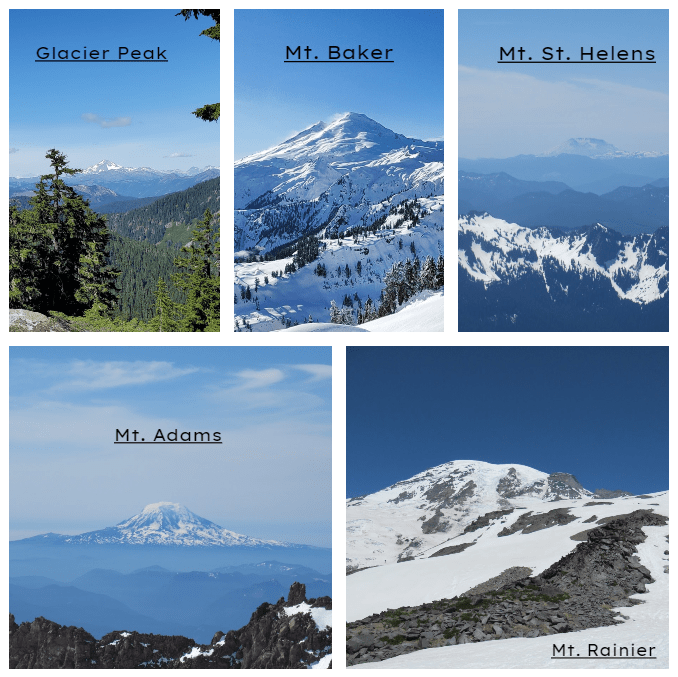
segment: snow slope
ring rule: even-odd
[[[417,559],[394,564],[383,564],[347,576],[347,621],[353,621],[390,608],[416,605],[439,599],[454,597],[514,566],[529,567],[535,576],[579,545],[569,537],[596,526],[584,521],[595,515],[600,518],[631,513],[635,510],[653,508],[657,513],[668,515],[668,492],[652,494],[649,498],[627,497],[606,500],[587,507],[591,499],[562,500],[546,505],[533,498],[525,500],[521,497],[518,502],[523,507],[484,528],[454,538],[447,545],[470,543],[475,545],[457,554],[428,558],[437,548]],[[555,526],[528,534],[520,533],[499,537],[498,533],[529,511],[545,512],[555,508],[568,508],[578,518],[568,524]],[[668,527],[646,527],[645,530],[659,529],[668,534]]]
[[[642,528],[648,539],[637,546],[639,559],[650,571],[655,582],[648,585],[646,594],[634,595],[642,604],[618,609],[628,620],[621,624],[560,635],[490,641],[423,650],[384,661],[355,666],[362,669],[419,668],[571,668],[668,668],[669,637],[668,632],[669,602],[668,575],[664,569],[668,565],[667,542],[668,526]],[[452,596],[514,564],[533,567],[533,574],[538,573],[577,545],[569,536],[592,524],[582,525],[581,520],[527,535],[520,534],[499,538],[487,538],[495,534],[488,533],[473,547],[459,554],[362,571],[347,578],[348,597],[347,608],[348,619],[363,617],[372,611]],[[574,512],[583,519],[590,513],[602,517],[627,513],[639,508],[651,508],[659,514],[668,515],[668,492],[660,492],[644,498],[632,497],[611,500],[612,505],[576,506]],[[591,643],[597,645],[600,656],[601,647],[654,647],[655,660],[596,659],[588,660],[552,660],[554,645],[574,646],[573,655],[588,656]],[[408,596],[409,601],[401,601],[407,585],[416,588]],[[366,597],[371,603],[363,604]]]
[[[235,207],[234,222],[236,321],[254,331],[280,330],[288,320],[301,322],[310,315],[315,321],[328,322],[331,300],[341,307],[345,295],[357,294],[362,302],[379,299],[383,277],[395,262],[418,256],[422,264],[427,255],[436,259],[443,250],[444,143],[412,139],[392,131],[361,113],[347,113],[331,123],[318,122],[285,142],[236,162],[234,172]],[[296,252],[279,250],[310,234],[320,242],[320,258],[290,273],[285,271]],[[402,204],[417,199],[420,211],[416,219],[402,217]],[[241,299],[241,287],[253,286],[258,277],[258,301]],[[376,224],[380,230],[339,239],[340,235]],[[277,259],[266,262],[241,263],[267,254]],[[326,278],[313,274],[318,264],[327,266]],[[348,277],[337,270],[339,266],[351,268]],[[360,273],[355,269],[358,261],[364,267]],[[273,279],[271,272],[282,273]]]
[[[444,545],[460,543],[456,539],[472,521],[488,512],[517,506],[543,512],[563,505],[562,498],[589,498],[593,495],[567,476],[552,475],[518,464],[499,465],[475,461],[458,460],[437,466],[368,496],[354,498],[347,501],[347,565],[356,568],[393,563],[406,556],[426,557]],[[548,502],[555,500],[560,502],[547,508]]]
[[[365,323],[359,326],[352,326],[328,323],[320,323],[304,324],[278,331],[293,332],[311,332],[382,331],[399,331],[416,332],[443,331],[444,299],[442,291],[435,292],[425,291],[408,301],[394,314]]]
[[[563,272],[577,272],[580,280],[584,274],[600,280],[613,289],[617,297],[641,305],[663,298],[668,292],[668,229],[662,227],[654,233],[631,236],[623,236],[599,224],[565,233],[547,228],[530,229],[495,218],[487,214],[459,217],[459,265],[472,279],[483,283],[486,287],[496,283],[508,284],[534,272],[541,277],[548,293],[555,301],[561,294],[567,296],[568,288],[557,283],[559,273],[553,273],[553,261],[557,262]]]
[[[273,277],[273,271],[284,271],[286,265],[292,262],[292,257],[272,261],[235,264],[234,290],[237,303],[234,308],[236,322],[242,327],[247,320],[253,331],[270,331],[283,328],[283,319],[302,324],[310,315],[315,322],[329,322],[329,312],[332,299],[341,308],[344,296],[357,294],[363,304],[370,298],[377,302],[384,285],[384,277],[395,262],[418,257],[422,264],[427,256],[437,259],[443,248],[443,202],[441,198],[423,198],[418,201],[428,213],[415,227],[407,222],[396,225],[399,219],[397,214],[387,216],[384,229],[355,239],[322,239],[321,244],[325,247],[318,259],[293,273]],[[248,286],[252,291],[252,301],[242,299],[241,289]],[[313,272],[319,264],[326,267],[327,277],[320,277]],[[260,309],[256,310],[255,295]],[[346,265],[351,273],[346,276]],[[257,292],[254,284],[259,280]],[[358,273],[358,262],[362,269]]]

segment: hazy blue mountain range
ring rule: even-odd
[[[131,629],[141,632],[187,635],[207,643],[216,631],[239,627],[247,622],[254,608],[264,602],[275,603],[295,581],[305,584],[312,597],[331,595],[331,576],[320,572],[331,571],[331,550],[281,541],[256,539],[225,529],[178,504],[156,503],[114,526],[73,536],[50,533],[10,542],[10,606],[18,622],[42,616],[61,624],[81,626],[97,637],[114,630]]]
[[[562,181],[574,189],[591,191],[600,194],[609,192],[620,186],[640,187],[669,176],[669,155],[651,152],[643,153],[631,153],[620,150],[600,139],[573,139],[546,155],[520,155],[508,158],[459,159],[458,168],[464,171],[484,174],[505,173],[522,180],[531,181]]]
[[[109,569],[94,569],[65,583],[43,577],[10,577],[10,607],[18,622],[31,621],[39,615],[62,624],[81,626],[97,638],[114,630],[126,629],[158,634],[183,634],[207,643],[216,631],[239,627],[247,622],[254,608],[265,602],[273,603],[287,592],[293,582],[300,581],[305,584],[310,596],[331,596],[331,575],[324,575],[308,567],[271,561],[265,561],[243,566],[244,571],[203,571],[175,572],[156,566],[125,574]]]
[[[649,184],[641,187],[623,186],[599,196],[592,192],[584,193],[570,189],[565,183],[524,181],[503,173],[485,175],[459,171],[459,214],[465,214],[472,210],[489,213],[498,218],[530,228],[545,226],[567,229],[577,228],[594,223],[600,223],[625,235],[654,232],[658,228],[669,224],[669,188]]]
[[[192,168],[185,172],[178,170],[157,170],[145,167],[139,168],[124,167],[107,160],[103,160],[75,175],[63,179],[70,185],[99,186],[112,190],[119,195],[137,198],[162,195],[183,190],[203,181],[220,176],[219,167]],[[10,196],[27,191],[32,191],[40,178],[36,176],[24,178],[10,177],[9,182]]]

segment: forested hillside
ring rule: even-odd
[[[54,174],[42,176],[31,199],[10,200],[10,307],[36,312],[83,318],[90,324],[79,331],[219,331],[219,178],[155,200],[152,204],[121,214],[102,215],[61,178],[81,171],[68,168],[64,154],[52,148],[46,157],[51,160]]]
[[[138,240],[145,240],[154,244],[163,240],[167,228],[177,224],[188,224],[202,217],[207,207],[215,214],[219,214],[219,196],[220,178],[214,178],[196,185],[184,191],[169,194],[146,206],[138,208],[123,214],[108,214],[107,219],[110,230],[121,235]]]
[[[159,246],[146,241],[137,241],[113,233],[109,242],[109,254],[108,259],[111,265],[122,272],[117,279],[118,292],[117,305],[113,313],[126,321],[136,317],[147,322],[154,316],[156,309],[156,292],[158,279],[162,278],[167,285],[170,298],[177,303],[183,303],[186,295],[175,288],[170,277],[180,271],[173,263],[179,249]]]

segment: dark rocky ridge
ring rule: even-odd
[[[381,661],[392,657],[426,648],[516,637],[536,637],[616,624],[624,620],[613,608],[638,604],[638,600],[630,599],[630,595],[646,592],[646,584],[653,582],[649,570],[638,560],[636,545],[646,539],[641,527],[667,525],[668,518],[648,510],[638,510],[588,531],[587,540],[538,576],[524,576],[525,570],[515,567],[455,598],[439,600],[414,607],[405,607],[380,613],[347,624],[347,665]]]
[[[168,636],[118,631],[110,633],[98,640],[81,628],[62,626],[40,617],[18,626],[10,613],[9,646],[9,668],[25,668],[106,669],[115,668],[210,668],[233,669],[258,668],[306,668],[331,652],[331,627],[320,631],[309,613],[287,616],[284,609],[306,601],[304,584],[295,583],[291,586],[287,601],[282,597],[275,605],[264,603],[257,608],[246,626],[226,633],[217,632],[209,645],[200,645],[183,636]],[[330,596],[307,600],[310,606],[332,609],[332,602]],[[192,657],[180,659],[190,651]]]
[[[496,535],[500,537],[510,535],[519,532],[527,534],[554,526],[566,524],[577,519],[577,517],[569,514],[569,508],[557,508],[546,513],[532,514],[531,511],[520,516],[510,527],[505,527]]]

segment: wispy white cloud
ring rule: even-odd
[[[9,149],[9,153],[11,154],[19,152],[19,150],[18,148],[10,147]]]
[[[319,364],[298,364],[292,366],[296,369],[309,373],[312,377],[310,380],[314,381],[331,378],[332,374],[332,370],[331,365]]]
[[[98,124],[103,128],[107,128],[129,126],[132,120],[131,117],[104,118],[92,113],[85,113],[80,116],[85,122]]]
[[[198,368],[177,368],[171,362],[154,361],[146,362],[142,361],[128,362],[103,362],[75,360],[67,365],[63,372],[63,380],[53,386],[53,390],[66,389],[93,390],[133,385],[140,385],[173,379],[198,371]]]
[[[251,389],[266,388],[284,379],[285,373],[279,369],[271,368],[263,370],[253,370],[249,369],[238,372],[236,375],[241,381],[237,388],[247,390]]]
[[[193,155],[188,153],[175,152],[163,157],[169,158],[186,157],[193,157]]]

